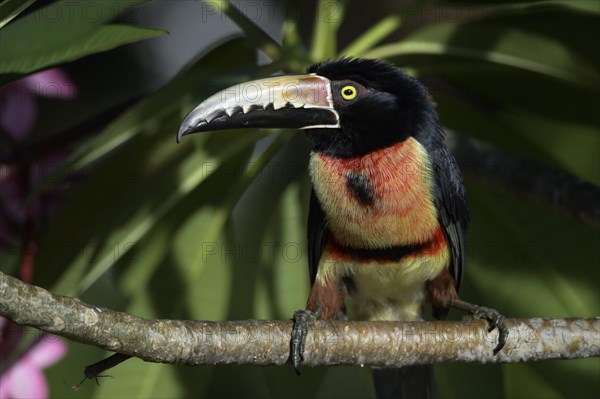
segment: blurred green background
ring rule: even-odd
[[[0,126],[0,159],[2,272],[22,276],[24,253],[33,254],[33,282],[56,293],[80,296],[84,301],[150,318],[227,320],[244,319],[286,319],[305,304],[309,289],[306,253],[305,224],[310,186],[306,170],[310,147],[302,135],[287,131],[238,131],[193,136],[176,145],[175,134],[184,115],[205,97],[232,84],[278,72],[303,72],[309,64],[338,56],[384,57],[427,84],[446,128],[593,183],[600,184],[599,71],[600,4],[597,0],[516,2],[316,1],[286,2],[152,1],[3,1],[0,6],[0,109],[12,95],[34,94],[37,108],[31,130],[16,139]],[[600,238],[598,227],[491,182],[472,178],[468,165],[463,165],[471,211],[467,264],[461,295],[466,300],[491,306],[512,317],[592,317],[600,314]],[[181,367],[145,363],[134,358],[109,371],[99,386],[88,381],[77,392],[70,387],[81,379],[83,367],[109,355],[99,349],[70,343],[66,358],[46,371],[52,397],[94,398],[131,397],[363,398],[374,396],[369,370],[357,367],[307,368],[299,379],[289,367]],[[600,394],[600,359],[500,365],[448,364],[435,366],[441,398],[597,398]],[[19,79],[56,66],[69,76],[77,94],[71,99],[47,98],[19,87]]]

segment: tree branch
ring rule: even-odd
[[[148,320],[84,303],[76,298],[54,295],[39,287],[25,284],[19,280],[0,273],[0,314],[18,324],[31,326],[72,340],[153,362],[191,365],[212,364],[284,365],[288,360],[292,321],[226,321]],[[417,322],[408,323],[392,322],[317,321],[310,330],[307,338],[304,364],[309,366],[324,365],[361,364],[373,366],[400,366],[455,361],[492,363],[530,361],[546,359],[566,359],[600,356],[600,318],[580,319],[534,319],[507,319],[510,334],[506,347],[497,355],[491,354],[497,339],[497,330],[487,334],[487,322],[476,320],[469,321]]]

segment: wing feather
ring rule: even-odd
[[[465,244],[468,219],[468,211],[466,194],[459,168],[454,158],[445,145],[441,145],[430,153],[435,179],[435,189],[434,198],[436,207],[438,211],[438,219],[444,231],[450,248],[451,256],[450,268],[455,280],[456,290],[460,288],[464,272],[465,256]]]
[[[308,259],[311,284],[314,284],[318,269],[319,262],[322,255],[323,249],[328,232],[325,221],[325,215],[313,189],[311,193],[308,217],[308,226],[307,230],[308,246]]]

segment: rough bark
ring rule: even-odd
[[[282,365],[288,361],[292,321],[213,321],[149,320],[84,303],[80,299],[54,295],[39,287],[25,284],[19,280],[0,273],[0,314],[18,324],[26,325],[79,342],[153,362],[190,365],[231,364]],[[567,359],[596,356],[600,355],[600,318],[578,319],[533,319],[507,319],[510,334],[506,346],[497,356],[491,353],[497,342],[497,330],[487,333],[487,322],[478,320],[464,321],[414,322],[410,323],[384,322],[317,321],[310,330],[307,338],[304,366],[348,364],[378,366],[398,366],[458,361],[487,363],[531,361],[546,359]]]

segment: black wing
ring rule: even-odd
[[[450,269],[454,276],[457,292],[460,286],[463,277],[465,258],[465,247],[466,233],[469,217],[465,190],[459,168],[454,158],[444,144],[440,144],[434,149],[429,149],[435,180],[435,204],[438,211],[438,219],[444,230],[446,238],[449,244],[451,253],[451,260]]]
[[[319,262],[322,255],[324,243],[328,232],[325,223],[325,216],[323,211],[313,190],[311,194],[308,216],[308,226],[307,230],[308,242],[308,259],[311,284],[313,284],[316,278]]]

